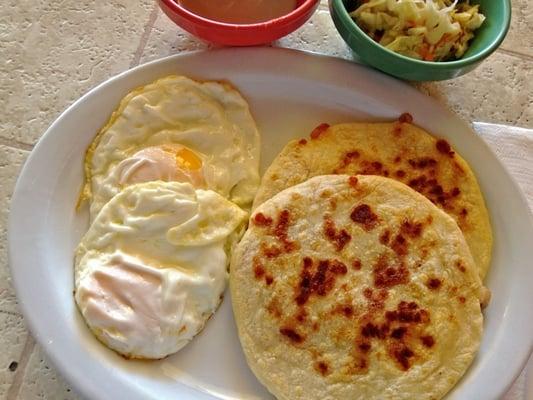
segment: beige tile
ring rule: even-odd
[[[7,222],[10,198],[19,172],[29,152],[0,145],[0,311],[17,312],[16,301],[15,295],[10,283],[10,277],[7,256]]]
[[[533,6],[533,2],[530,0],[512,0],[512,17],[510,29],[506,38],[502,44],[501,48],[529,55],[533,57]]]
[[[441,82],[415,84],[418,88],[436,98],[467,121],[477,121],[497,123],[533,128],[533,92],[532,88],[533,76],[533,62],[501,52],[497,52],[486,60],[475,70],[463,76],[453,80]]]
[[[309,21],[296,31],[274,43],[277,46],[312,51],[328,55],[351,59],[353,58],[353,54],[341,37],[334,25],[328,10],[323,8],[322,3],[320,7]]]
[[[39,399],[46,400],[74,400],[81,399],[64,381],[58,374],[53,366],[51,367],[39,345],[35,345],[32,353],[29,359],[19,390],[18,399],[31,400],[35,400]]]
[[[0,3],[0,60],[0,110],[0,137],[33,144],[60,112],[89,89],[113,75],[128,68],[139,43],[151,10],[154,6],[154,0],[131,1],[127,0],[101,0],[89,1],[67,0],[62,1],[50,0],[37,1],[27,0],[5,0]]]
[[[140,61],[142,63],[170,55],[185,51],[202,50],[212,46],[198,39],[179,27],[172,21],[160,10],[159,11],[153,27],[149,36]]]
[[[0,311],[0,326],[2,330],[0,337],[0,399],[5,399],[19,367],[20,358],[27,337],[27,333],[22,316],[14,314],[5,313]]]

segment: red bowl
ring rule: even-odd
[[[320,0],[299,0],[297,8],[288,14],[278,18],[261,23],[247,24],[232,24],[219,22],[202,17],[191,12],[181,6],[174,0],[158,0],[159,5],[168,17],[181,27],[190,33],[204,40],[218,44],[233,46],[250,46],[268,43],[278,39],[290,33],[298,28],[306,22],[311,16],[319,5]]]

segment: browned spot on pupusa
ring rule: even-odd
[[[356,150],[352,150],[345,153],[340,163],[333,171],[333,173],[338,174],[344,173],[349,165],[359,158],[360,156],[360,152]]]
[[[324,361],[319,361],[314,364],[314,366],[315,370],[321,374],[322,376],[326,376],[330,374],[330,368],[328,363]]]
[[[273,297],[270,301],[267,306],[267,310],[270,314],[279,319],[282,315],[282,308],[278,298],[277,297]]]
[[[447,141],[443,139],[440,139],[436,141],[436,149],[442,154],[449,155],[447,156],[453,157],[455,153],[452,150],[450,145]]]
[[[351,239],[351,235],[344,229],[337,229],[334,222],[329,215],[325,215],[324,220],[323,231],[326,238],[331,242],[332,242],[338,252],[342,251],[342,250]]]
[[[370,231],[377,225],[378,221],[378,216],[375,214],[370,206],[366,204],[360,204],[353,209],[349,217],[355,222],[361,225],[366,231]]]
[[[279,212],[279,213],[276,225],[273,232],[274,235],[279,241],[283,246],[283,249],[288,253],[292,252],[297,249],[297,244],[293,241],[288,239],[288,230],[291,223],[291,216],[289,210],[283,210]]]
[[[295,289],[296,293],[295,298],[296,304],[299,306],[306,304],[310,297],[314,295],[323,297],[329,293],[335,285],[336,277],[347,273],[347,267],[341,262],[337,260],[321,260],[314,262],[310,257],[305,257],[303,261],[303,267],[300,274],[300,278],[297,286]]]
[[[279,332],[284,336],[290,340],[293,344],[300,344],[304,342],[305,340],[305,336],[296,331],[293,327],[289,326],[284,326],[280,328]]]
[[[426,283],[427,287],[433,290],[436,290],[440,288],[442,284],[442,282],[440,279],[436,278],[430,278]]]
[[[254,225],[259,226],[270,226],[272,223],[272,218],[264,215],[264,214],[260,212],[255,214],[252,218]]]
[[[330,126],[330,125],[326,123],[323,123],[314,128],[310,135],[311,139],[317,139],[327,131]]]
[[[399,261],[391,262],[387,256],[383,255],[378,258],[378,260],[373,269],[374,281],[374,285],[379,288],[390,288],[401,284],[405,284],[409,282],[409,272],[403,261]]]

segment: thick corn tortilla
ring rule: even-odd
[[[481,282],[463,235],[454,220],[412,189],[394,180],[376,176],[329,175],[316,177],[281,192],[258,207],[252,216],[249,228],[233,255],[230,271],[230,285],[234,311],[241,343],[249,365],[260,381],[280,400],[364,400],[441,399],[464,374],[478,350],[482,332],[482,316],[480,308]]]
[[[264,175],[254,202],[254,208],[284,189],[302,182],[314,176],[329,174],[363,174],[387,176],[410,186],[428,198],[436,205],[454,218],[464,234],[482,279],[485,277],[490,264],[492,248],[492,232],[489,217],[484,200],[475,176],[470,167],[461,156],[454,151],[446,141],[435,138],[420,128],[409,123],[397,121],[392,123],[353,123],[337,125],[329,127],[323,126],[313,132],[312,138],[290,141],[273,162]]]

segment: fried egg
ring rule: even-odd
[[[75,300],[88,326],[100,341],[117,352],[129,358],[160,359],[179,350],[201,331],[209,317],[214,313],[220,302],[226,285],[229,248],[235,241],[247,217],[247,213],[214,191],[194,188],[190,182],[156,182],[134,183],[154,173],[148,164],[147,168],[139,167],[126,175],[130,184],[104,205],[77,248],[75,260]],[[149,157],[161,157],[163,161],[167,155],[151,148]],[[165,160],[160,165],[164,168]],[[190,179],[197,179],[191,174]]]
[[[237,90],[228,84],[217,82],[200,82],[181,76],[169,76],[137,89],[128,94],[96,137],[88,149],[85,160],[86,182],[81,198],[90,200],[91,221],[110,199],[128,185],[159,180],[191,183],[195,188],[211,189],[241,206],[247,207],[252,201],[259,183],[259,134],[247,103]]]

